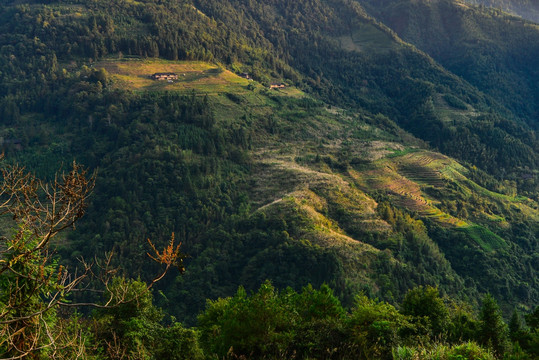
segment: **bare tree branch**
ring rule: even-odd
[[[175,246],[173,233],[169,245],[161,252],[148,240],[154,254],[149,257],[165,267],[143,290],[133,293],[129,282],[111,282],[119,270],[111,266],[113,253],[106,254],[103,260],[95,259],[92,264],[80,259],[80,267],[73,272],[52,261],[51,241],[60,232],[74,226],[76,221],[84,215],[88,199],[95,185],[96,173],[90,174],[74,161],[71,171],[56,176],[50,184],[37,179],[18,165],[7,165],[0,169],[0,216],[10,216],[14,230],[13,235],[0,237],[0,345],[0,358],[5,359],[19,359],[36,355],[47,349],[47,354],[51,359],[84,358],[84,342],[80,331],[68,331],[64,324],[66,320],[55,317],[55,322],[50,319],[60,307],[92,306],[101,308],[114,307],[136,300],[146,292],[158,281],[162,279],[171,267],[177,267],[182,273],[184,255],[179,250],[181,244]],[[70,294],[79,291],[99,291],[108,296],[103,303],[73,303],[69,301]],[[100,283],[101,289],[90,288],[90,282]],[[118,349],[116,355],[122,357],[122,351]],[[115,348],[111,342],[109,349]]]

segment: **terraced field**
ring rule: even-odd
[[[415,213],[421,218],[427,218],[445,227],[457,228],[487,251],[495,251],[506,246],[505,241],[487,228],[455,217],[441,210],[440,201],[433,195],[451,185],[465,196],[478,193],[495,201],[510,202],[528,215],[536,212],[518,199],[487,190],[466,177],[467,170],[452,159],[437,153],[383,141],[348,138],[346,124],[354,122],[350,116],[326,109],[314,116],[307,113],[296,114],[293,107],[275,107],[274,101],[275,95],[292,98],[304,98],[305,94],[294,88],[268,92],[261,84],[243,78],[214,64],[199,62],[175,62],[160,60],[106,60],[95,64],[95,68],[104,68],[113,79],[113,86],[139,91],[172,91],[205,93],[209,95],[220,120],[233,124],[240,114],[248,113],[263,122],[270,115],[280,118],[282,129],[286,129],[287,122],[302,122],[301,133],[289,134],[295,141],[290,141],[285,149],[271,137],[260,143],[252,155],[252,172],[257,174],[249,189],[254,201],[253,205],[261,211],[279,206],[290,198],[312,219],[314,228],[308,238],[317,242],[330,244],[334,242],[352,244],[353,240],[326,214],[333,212],[338,212],[344,228],[353,232],[391,232],[390,226],[378,217],[375,210],[378,204],[367,194],[379,191],[391,199],[392,203]],[[331,154],[336,158],[344,143],[352,144],[350,154],[370,164],[362,170],[348,169],[345,174],[330,168],[326,163],[308,164],[299,163],[295,159],[309,153],[313,155],[321,153]],[[150,76],[158,72],[172,72],[179,75],[179,79],[170,82],[152,80]],[[315,137],[333,139],[317,145],[309,140]],[[484,215],[494,218],[492,214]]]
[[[391,157],[383,159],[375,163],[375,168],[360,172],[351,171],[350,175],[365,192],[382,191],[397,205],[417,213],[420,217],[427,217],[446,227],[458,227],[467,226],[467,223],[444,212],[435,206],[438,200],[429,198],[421,189],[428,187],[443,188],[445,175],[440,170],[449,165],[450,160],[442,155],[426,151],[418,151],[398,157]]]
[[[382,53],[397,49],[402,45],[399,43],[388,34],[372,24],[367,23],[363,23],[350,28],[350,35],[344,36],[337,38],[341,47],[344,49],[351,51],[364,52],[370,51],[371,52],[378,52]]]
[[[424,155],[415,157],[414,161],[404,161],[398,163],[398,170],[401,175],[419,184],[431,186],[439,188],[444,186],[443,175],[438,169],[428,166],[436,160],[432,156]]]
[[[94,68],[103,68],[113,77],[115,86],[127,89],[152,91],[161,90],[189,91],[194,90],[205,93],[212,94],[231,92],[238,94],[247,92],[247,86],[251,83],[255,86],[261,86],[254,83],[214,64],[195,61],[169,61],[157,59],[131,59],[127,60],[104,60],[95,64]],[[153,73],[172,72],[179,76],[178,80],[164,81],[158,81],[150,78]]]
[[[494,251],[507,246],[507,243],[502,238],[495,234],[491,231],[481,226],[475,225],[464,227],[459,230],[464,232],[478,244],[486,251]]]

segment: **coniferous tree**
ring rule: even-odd
[[[488,293],[483,299],[480,315],[480,322],[481,320],[479,335],[481,343],[493,350],[497,357],[501,357],[508,348],[508,335],[507,326],[503,320],[501,312],[497,303],[493,296]]]
[[[516,310],[514,310],[512,316],[508,325],[510,339],[514,342],[517,341],[522,338],[523,332],[521,320]]]

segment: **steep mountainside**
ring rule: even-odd
[[[539,5],[536,1],[530,0],[465,0],[470,4],[486,6],[503,10],[512,14],[520,16],[524,18],[535,22],[539,22]]]
[[[519,37],[509,43],[497,30],[503,24],[493,23],[485,34],[493,39],[478,43],[473,38],[468,49],[457,35],[453,42],[439,44],[439,33],[428,24],[429,17],[416,15],[421,22],[416,27],[424,29],[420,34],[451,55],[450,70],[466,79],[456,77],[436,64],[428,57],[402,42],[393,32],[372,18],[368,17],[358,3],[342,1],[314,2],[300,11],[284,2],[272,2],[272,10],[239,1],[214,3],[202,3],[198,5],[207,13],[226,24],[233,22],[227,15],[235,8],[252,17],[260,26],[267,38],[271,40],[277,52],[308,77],[305,84],[328,101],[348,106],[359,106],[373,113],[382,113],[394,120],[402,127],[446,153],[475,164],[492,173],[522,183],[521,178],[537,167],[537,158],[535,134],[537,105],[537,48],[539,40],[537,27],[513,22],[503,26]],[[425,8],[436,12],[446,1],[424,3]],[[395,14],[421,14],[416,11],[396,8]],[[469,13],[457,14],[457,20],[466,24]],[[494,49],[507,46],[516,48],[498,54]],[[448,113],[443,111],[448,106],[465,112]],[[483,51],[478,51],[483,43],[495,44]],[[517,51],[516,46],[526,42],[526,51]],[[519,153],[518,160],[506,151]],[[495,64],[496,70],[488,68],[486,64]],[[391,2],[391,10],[401,2]],[[491,15],[477,12],[486,19]],[[530,190],[535,191],[537,186],[534,182]],[[412,2],[402,2],[406,6]],[[492,96],[486,97],[482,92]]]
[[[417,33],[411,32],[413,11],[403,11],[401,28],[392,16],[410,5],[406,1],[366,8],[387,25],[368,15],[358,2],[342,0],[304,1],[185,0],[105,1],[66,0],[62,1],[17,1],[0,7],[1,140],[8,162],[20,162],[42,176],[50,176],[62,164],[77,160],[100,173],[88,214],[58,251],[67,260],[114,250],[127,275],[147,277],[153,270],[146,258],[146,237],[165,245],[173,231],[190,257],[185,275],[167,279],[159,302],[169,311],[190,322],[204,305],[204,299],[232,295],[240,284],[251,290],[270,278],[277,287],[329,284],[348,306],[359,291],[396,302],[414,285],[437,285],[444,294],[476,304],[481,293],[492,292],[507,310],[516,306],[528,309],[539,301],[538,267],[537,142],[535,136],[537,101],[535,25],[514,18],[492,19],[492,12],[456,6],[452,21],[464,24],[470,19],[491,19],[492,23],[478,22],[483,38],[469,38],[469,52],[443,28],[432,31],[433,38],[425,36],[427,26],[415,18]],[[514,56],[500,71],[502,95],[482,72],[494,52],[475,53],[479,43],[503,48],[499,64]],[[525,48],[487,31],[489,24],[530,39]],[[174,72],[179,78],[169,82],[150,80],[151,73]],[[444,2],[413,3],[439,16]],[[439,46],[437,36],[449,39],[439,55],[428,48]],[[284,88],[269,90],[271,83],[284,84]],[[462,24],[457,33],[462,36],[469,29]],[[450,45],[460,57],[448,56]],[[529,103],[518,103],[529,95]]]
[[[492,96],[495,100],[509,109],[518,117],[526,122],[534,129],[538,127],[537,119],[539,99],[538,79],[539,57],[539,25],[513,17],[496,10],[473,7],[458,1],[448,0],[436,1],[399,1],[369,2],[371,11],[405,40],[413,44],[430,55],[447,69],[465,79],[482,91]]]

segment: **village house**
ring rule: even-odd
[[[278,83],[272,83],[274,84],[270,84],[270,89],[276,89],[285,88],[286,86],[286,85],[282,83],[276,84]]]
[[[178,79],[178,75],[174,73],[168,72],[166,73],[155,73],[150,77],[154,80],[176,80]]]

